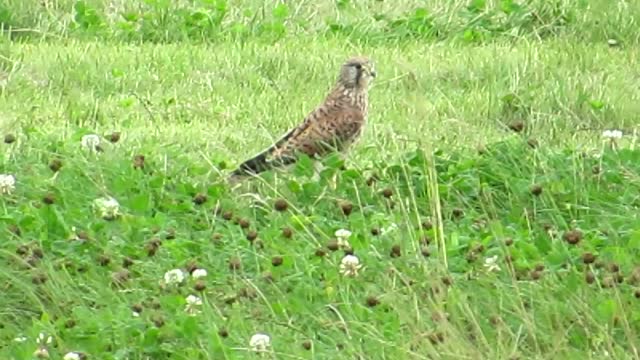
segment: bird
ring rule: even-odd
[[[313,158],[323,157],[332,152],[344,153],[359,139],[367,122],[368,112],[368,89],[376,75],[374,62],[365,56],[355,56],[346,60],[341,66],[337,80],[322,103],[307,115],[300,124],[290,130],[270,146],[242,163],[231,173],[230,180],[234,183],[244,178],[254,176],[269,170],[286,167],[295,163],[301,153]]]

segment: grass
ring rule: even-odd
[[[125,3],[49,1],[45,11],[33,4],[7,0],[0,7],[0,19],[7,30],[0,43],[0,132],[4,137],[0,173],[16,175],[16,191],[0,196],[0,284],[0,359],[30,359],[41,345],[54,359],[74,350],[94,359],[242,359],[260,357],[283,359],[514,359],[637,359],[640,324],[640,220],[637,215],[640,165],[636,133],[640,94],[637,85],[637,4],[599,1],[584,3],[535,1],[508,13],[509,2],[433,2],[425,15],[414,2],[361,4],[346,1],[293,5],[224,2],[224,18],[201,25],[183,22],[205,8],[208,17],[223,6],[129,2],[142,21],[139,27],[129,28],[108,16],[108,8]],[[330,156],[317,176],[307,158],[287,173],[268,173],[233,192],[223,180],[228,170],[269,144],[320,102],[335,80],[340,63],[355,53],[373,58],[379,75],[370,91],[370,117],[367,131],[345,162]],[[97,212],[93,201],[108,195],[118,200],[121,215],[107,220]],[[188,273],[198,267],[208,272],[202,279],[187,277],[181,285],[164,284],[165,273],[176,268]],[[339,272],[344,254],[354,252],[363,266],[357,277],[346,277]],[[248,341],[256,332],[270,335],[271,346],[265,354],[253,354]],[[81,138],[88,134],[99,134],[102,151],[95,153],[81,147]],[[203,299],[195,317],[185,311],[189,294]],[[350,249],[337,246],[335,231],[348,228]],[[620,140],[601,139],[602,130],[616,128],[625,132]],[[52,335],[52,344],[38,345],[38,334]],[[464,23],[469,11],[482,19]],[[336,173],[337,189],[329,185]]]

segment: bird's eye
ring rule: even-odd
[[[358,70],[361,70],[362,69],[362,65],[360,64],[355,64],[355,68]]]

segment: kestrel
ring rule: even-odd
[[[252,158],[242,163],[231,175],[232,180],[246,176],[255,175],[265,171],[290,165],[296,162],[297,155],[303,153],[311,157],[320,157],[333,151],[344,152],[359,138],[367,121],[368,105],[368,86],[376,75],[373,63],[367,57],[355,57],[348,60],[342,65],[337,82],[322,104],[305,117],[301,124],[291,130],[272,145]]]

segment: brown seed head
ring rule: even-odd
[[[207,200],[208,199],[206,194],[202,193],[197,193],[193,198],[193,200],[194,204],[199,205],[200,205],[204,204]]]
[[[200,292],[204,291],[206,289],[206,285],[204,281],[199,279],[200,280],[196,280],[193,287],[195,291]]]
[[[36,246],[32,248],[31,252],[34,257],[38,259],[42,259],[44,257],[44,253],[41,247]]]
[[[315,255],[319,257],[323,257],[327,254],[324,248],[318,248],[317,250],[316,248]]]
[[[19,256],[24,256],[28,254],[30,250],[28,245],[24,244],[22,244],[18,246],[16,250],[16,254],[21,255]]]
[[[572,245],[578,244],[581,241],[582,237],[582,233],[578,230],[572,230],[565,232],[563,235],[563,239],[568,243]]]
[[[304,340],[302,343],[302,347],[306,350],[311,350],[312,346],[312,342],[309,340]]]
[[[615,263],[611,263],[610,265],[609,263],[609,271],[613,273],[616,273],[620,271],[620,269],[619,265]]]
[[[515,121],[514,121],[509,124],[509,129],[511,129],[513,131],[518,133],[523,131],[525,127],[525,123],[523,121],[519,120]]]
[[[155,256],[161,245],[161,241],[158,238],[154,238],[145,244],[145,250],[150,257]]]
[[[542,276],[542,272],[540,271],[535,270],[531,272],[531,279],[535,281],[539,280]]]
[[[58,159],[54,159],[50,161],[49,166],[48,166],[50,170],[54,172],[58,172],[61,168],[63,165],[62,161]]]
[[[11,134],[6,134],[4,138],[4,143],[9,144],[15,143],[16,139],[15,135]]]
[[[133,165],[134,169],[144,169],[145,165],[145,156],[140,154],[139,155],[135,155],[133,159]]]
[[[125,257],[124,259],[123,257],[122,265],[124,268],[128,268],[133,265],[134,261],[133,259],[129,257]]]
[[[229,269],[233,271],[241,270],[242,265],[240,259],[236,257],[234,257],[229,260]]]
[[[277,199],[276,199],[274,203],[274,209],[279,212],[283,212],[287,210],[288,208],[288,204],[286,200],[281,198]]]
[[[121,133],[116,131],[115,131],[108,135],[107,138],[111,143],[116,143],[120,140],[121,136]]]
[[[257,238],[258,234],[255,230],[250,230],[246,235],[246,239],[251,242],[252,242]]]
[[[272,258],[272,266],[277,267],[283,264],[283,257],[281,256],[275,256],[273,257]]]
[[[165,321],[163,317],[160,315],[155,315],[152,319],[153,324],[158,328],[160,328],[164,326],[165,325]]]
[[[112,273],[112,283],[115,285],[122,285],[122,284],[130,279],[130,273],[127,269],[123,269]]]
[[[542,186],[538,185],[540,184],[536,184],[532,186],[530,191],[532,195],[537,196],[541,195],[543,190]]]
[[[347,201],[342,201],[339,203],[343,214],[346,216],[348,216],[351,214],[353,210],[353,206],[351,202]]]
[[[584,264],[591,264],[595,262],[596,258],[596,257],[593,253],[589,252],[587,252],[582,255],[582,259]]]
[[[229,211],[223,211],[222,214],[222,218],[228,221],[231,221],[229,220],[233,219],[233,212]]]
[[[238,220],[238,224],[242,229],[246,229],[249,228],[250,224],[250,221],[248,219],[242,218]]]
[[[429,249],[428,246],[423,246],[421,249],[421,253],[424,257],[428,257],[432,254],[431,253]]]
[[[326,246],[331,251],[337,251],[339,248],[339,244],[337,240],[335,239],[333,239],[329,241]]]
[[[586,283],[588,284],[592,284],[595,282],[596,278],[595,274],[590,270],[587,269],[584,274],[584,278]]]
[[[369,307],[374,307],[378,305],[379,305],[380,301],[379,300],[376,296],[368,296],[366,299],[366,305]]]
[[[287,239],[289,239],[291,238],[293,234],[293,230],[291,229],[292,228],[286,227],[282,229],[282,236]]]
[[[50,205],[55,203],[55,198],[54,194],[50,193],[47,193],[43,198],[43,203],[47,205]]]
[[[400,245],[396,244],[397,245],[393,245],[390,252],[390,256],[393,258],[396,258],[401,256],[401,249]]]
[[[382,195],[386,198],[391,198],[393,195],[393,190],[390,188],[386,188],[382,191]]]
[[[213,233],[211,237],[213,243],[216,244],[221,244],[222,242],[222,237],[223,237],[221,233]]]

